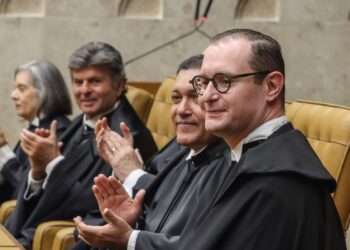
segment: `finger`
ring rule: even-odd
[[[142,157],[138,148],[136,148],[135,151],[136,155],[138,159],[142,166],[143,164],[144,166],[144,162],[142,158]]]
[[[23,129],[21,132],[21,136],[24,136],[22,137],[29,141],[34,141],[38,139],[38,136],[36,134],[32,132],[27,129]]]
[[[99,190],[98,186],[94,185],[93,185],[92,189],[95,197],[97,201],[99,204],[100,206],[100,202],[102,206],[103,199],[104,200],[100,190]]]
[[[25,142],[21,140],[20,145],[20,146],[24,152],[28,155],[30,155],[31,151],[31,147],[28,146]]]
[[[121,229],[123,232],[123,229],[127,228],[131,228],[130,227],[127,222],[120,217],[116,215],[113,211],[107,208],[106,208],[103,213],[104,217],[106,220],[106,221],[119,229]]]
[[[123,136],[128,142],[132,147],[133,145],[133,137],[131,133],[129,128],[125,122],[121,122],[120,124],[120,128]]]
[[[32,133],[26,130],[22,130],[21,135],[20,133],[20,137],[21,143],[27,147],[33,147],[35,143],[36,137],[31,134]]]
[[[139,190],[135,196],[134,201],[135,206],[139,212],[140,211],[141,211],[142,206],[144,199],[146,191],[143,189]]]
[[[95,131],[96,136],[102,129],[102,119],[100,119],[96,122]]]
[[[78,223],[79,225],[82,221],[82,218],[79,216],[75,217],[74,216],[73,220],[76,226],[78,226]]]
[[[57,141],[57,137],[56,133],[57,127],[57,121],[55,120],[51,122],[50,127],[50,138],[54,140],[55,141]]]
[[[101,176],[101,178],[96,178],[95,184],[99,189],[100,192],[103,197],[104,198],[108,198],[106,197],[110,196],[114,194],[114,192],[110,184],[109,183],[108,178],[104,176]]]
[[[80,233],[79,232],[78,238],[87,244],[87,245],[92,246],[93,246],[93,243],[91,242],[87,239]]]
[[[109,176],[108,179],[114,191],[114,193],[119,194],[121,194],[129,196],[128,194],[121,183],[113,176]]]
[[[105,130],[111,130],[111,129],[108,124],[108,121],[106,117],[105,116],[102,120],[103,124],[102,125]]]
[[[97,146],[98,152],[99,152],[102,157],[103,155],[104,160],[108,161],[111,159],[109,158],[106,159],[107,156],[110,156],[106,154],[109,153],[113,153],[113,151],[108,145],[104,139],[100,139],[102,140],[97,141]]]
[[[83,240],[89,244],[93,244],[93,240],[97,238],[96,237],[98,233],[101,229],[103,227],[99,226],[93,226],[85,224],[82,220],[78,220],[76,221],[75,221],[79,234],[79,238]]]
[[[107,133],[106,131],[104,138],[107,144],[112,150],[113,151],[119,150],[121,148],[122,144],[122,142],[123,138],[117,133],[113,131],[108,131]]]

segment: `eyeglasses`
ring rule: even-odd
[[[265,75],[270,73],[272,71],[257,71],[259,72],[245,73],[246,74],[232,75],[232,76],[222,73],[217,73],[212,77],[214,78],[209,78],[200,75],[194,76],[190,82],[198,95],[203,95],[209,83],[212,82],[214,87],[218,92],[223,94],[224,93],[228,92],[232,84],[233,83],[234,83],[236,79],[255,75]]]

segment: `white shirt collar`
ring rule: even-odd
[[[30,123],[29,121],[29,125],[34,125],[35,127],[39,127],[40,123],[40,121],[38,117],[35,117]]]
[[[277,118],[268,121],[264,123],[255,129],[245,138],[240,142],[239,142],[235,148],[231,150],[231,157],[232,161],[239,161],[242,155],[242,153],[243,145],[250,142],[267,139],[268,137],[281,127],[288,122],[288,118],[284,115]]]
[[[196,151],[193,149],[191,149],[189,154],[186,158],[186,160],[189,160],[193,157],[199,154],[203,151],[204,151],[207,146],[206,144],[205,146],[200,149]]]
[[[85,114],[84,113],[83,120],[83,124],[88,127],[94,129],[95,129],[96,124],[99,119],[115,110],[119,105],[120,101],[118,100],[114,105],[112,108],[101,114],[97,115],[96,116],[91,118],[87,118]]]

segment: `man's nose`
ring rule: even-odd
[[[81,86],[80,90],[83,94],[90,93],[91,89],[90,84],[86,81],[84,81]]]
[[[16,100],[17,98],[17,90],[16,89],[12,91],[10,97],[11,95],[11,99],[13,100]]]
[[[179,104],[178,109],[179,113],[183,115],[186,114],[191,114],[191,110],[190,106],[189,101],[187,98],[183,98]]]
[[[204,102],[211,101],[216,95],[217,97],[218,92],[214,86],[213,82],[211,81],[210,81],[204,91],[202,96],[200,98],[201,101]]]

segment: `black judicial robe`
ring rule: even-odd
[[[291,125],[287,124],[281,128],[267,140],[259,145],[248,150],[231,170],[217,192],[212,199],[202,201],[203,207],[198,207],[183,233],[179,242],[165,249],[188,250],[261,250],[345,250],[345,240],[340,220],[330,194],[335,189],[335,182],[325,169],[305,138],[299,131],[293,129]]]
[[[83,142],[79,143],[81,135],[83,134],[83,114],[75,119],[67,130],[62,136],[61,140],[64,144],[64,153],[65,159],[60,162],[54,169],[50,176],[46,187],[28,201],[23,198],[27,183],[23,183],[19,190],[17,198],[17,207],[4,226],[28,249],[30,249],[32,240],[36,226],[42,222],[50,220],[54,220],[71,219],[79,215],[83,217],[90,211],[98,209],[96,201],[91,189],[93,182],[93,178],[100,173],[107,175],[111,175],[112,169],[97,154],[95,139],[93,132],[88,135]],[[134,146],[139,149],[143,159],[147,160],[155,153],[157,149],[151,134],[141,121],[125,97],[123,95],[117,108],[106,116],[109,124],[112,129],[120,133],[119,124],[124,121],[129,127],[134,137]]]
[[[145,165],[145,169],[146,173],[139,178],[137,182],[133,188],[133,192],[134,194],[141,189],[148,189],[151,185],[155,186],[158,181],[162,180],[166,176],[170,169],[182,159],[189,155],[190,149],[187,147],[181,145],[176,142],[176,137],[167,144]],[[159,173],[161,175],[156,179],[158,180],[155,184],[154,181]]]
[[[220,169],[224,161],[223,155],[228,149],[227,145],[221,140],[217,141],[208,145],[206,149],[194,157],[190,160],[186,160],[187,153],[175,160],[170,160],[168,165],[166,165],[147,189],[144,204],[144,213],[143,218],[138,221],[138,229],[142,230],[138,235],[136,245],[136,250],[147,249],[168,249],[168,244],[177,241],[194,209],[198,204],[199,199],[206,199],[212,196],[220,182],[226,175]]]
[[[11,159],[7,162],[5,164],[1,172],[2,178],[2,182],[0,185],[0,203],[11,199],[15,199],[18,188],[21,182],[27,181],[27,176],[23,173],[26,173],[28,168],[28,161],[27,156],[24,152],[20,146],[20,142],[18,142],[15,147],[14,150],[16,157]],[[57,134],[61,135],[70,124],[70,120],[66,116],[62,115],[54,115],[40,120],[38,127],[43,128],[49,129],[52,121],[55,120],[57,121]],[[33,131],[36,128],[29,127],[29,129]]]

